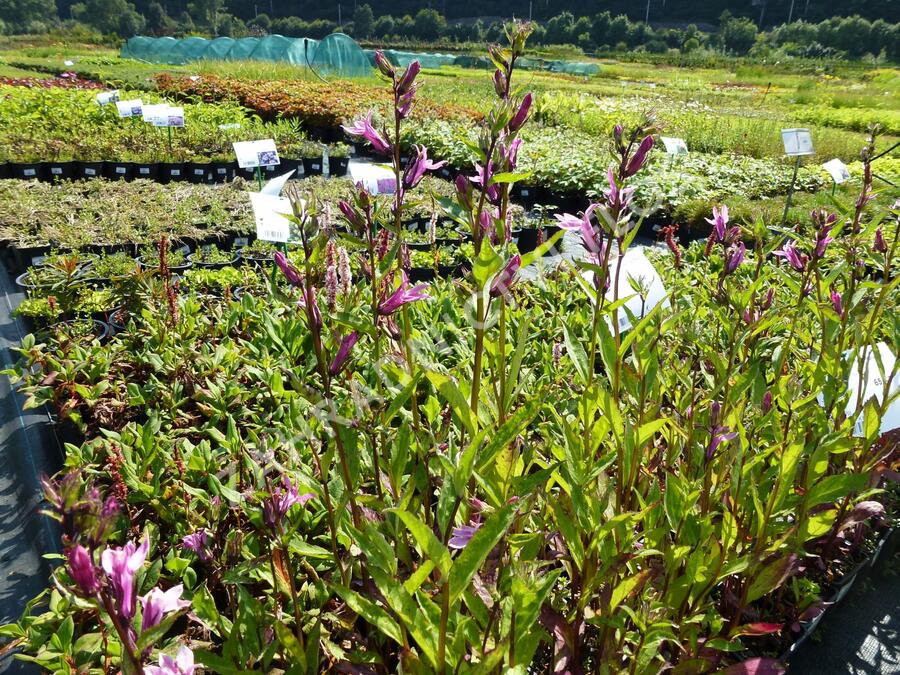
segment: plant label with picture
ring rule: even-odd
[[[285,217],[293,213],[290,201],[288,198],[268,194],[256,193],[250,193],[250,198],[255,218],[257,239],[268,241],[286,243],[291,240],[291,222]]]
[[[666,153],[671,155],[688,154],[688,149],[685,140],[681,138],[660,136],[660,138],[665,148]]]
[[[896,362],[896,357],[886,343],[880,342],[873,347],[865,349],[865,364],[861,366],[863,355],[861,350],[857,350],[857,356],[848,380],[848,390],[850,395],[844,412],[848,417],[852,415],[868,401],[874,398],[879,404],[883,401],[885,382],[892,375]],[[883,414],[879,433],[883,434],[891,430],[900,428],[900,399],[894,398]],[[864,412],[860,412],[854,423],[854,436],[860,437],[864,436]],[[900,392],[900,378],[895,377],[892,383],[888,398],[895,397]],[[873,352],[877,349],[879,359]],[[880,359],[883,370],[878,365]]]
[[[147,104],[143,106],[142,113],[142,118],[144,122],[153,123],[156,116],[160,113],[168,108],[168,104],[164,103],[159,103],[155,104]]]
[[[373,194],[393,194],[396,188],[396,180],[392,170],[385,165],[356,163],[349,164],[349,175],[354,184],[362,183],[367,190]]]
[[[279,165],[280,161],[276,147],[273,139],[261,139],[263,140],[236,142],[233,143],[234,150],[236,155],[239,168],[246,169]]]
[[[158,127],[172,127],[183,128],[185,125],[184,112],[183,107],[171,107],[166,105],[163,109],[157,111],[152,120],[153,126]]]
[[[781,131],[785,154],[789,156],[800,156],[813,155],[814,152],[810,129],[798,128],[792,129],[784,129]]]
[[[850,174],[847,165],[839,159],[835,158],[823,164],[823,168],[830,174],[836,184],[840,184],[850,179]]]
[[[97,103],[102,106],[117,102],[120,100],[119,90],[113,90],[111,91],[98,93],[96,97]]]
[[[632,327],[629,311],[638,321],[657,305],[662,303],[664,307],[668,306],[667,292],[660,275],[640,248],[627,250],[621,261],[622,269],[618,277],[618,293],[612,286],[617,276],[617,269],[619,261],[611,255],[609,266],[610,287],[606,294],[606,302],[610,303],[617,299],[627,299],[618,312],[618,327],[621,332]],[[613,328],[611,315],[606,315],[606,321],[612,331]],[[634,286],[640,287],[645,294],[643,299]],[[593,272],[585,272],[587,277],[593,281]]]
[[[135,117],[142,117],[143,113],[143,104],[141,99],[132,99],[134,100],[118,101],[116,103],[117,111],[120,118]]]

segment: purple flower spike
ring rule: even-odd
[[[789,242],[784,245],[782,249],[774,252],[775,256],[783,257],[796,270],[801,272],[805,270],[808,261],[808,257],[797,249],[793,243]]]
[[[375,62],[380,72],[385,76],[393,79],[395,75],[395,69],[385,56],[382,50],[375,50]]]
[[[112,585],[119,613],[128,623],[134,617],[136,606],[136,590],[134,583],[136,573],[142,567],[149,550],[149,539],[145,537],[139,548],[132,542],[126,543],[124,547],[117,548],[109,547],[101,555],[101,564]]]
[[[713,428],[710,441],[707,447],[705,457],[707,462],[711,461],[720,445],[724,442],[732,440],[739,435],[735,432],[730,432],[730,428],[726,426],[717,426]]]
[[[71,577],[85,596],[92,597],[98,592],[101,586],[93,560],[89,551],[80,545],[76,545],[66,550],[65,554],[68,561],[68,570]]]
[[[624,177],[629,177],[635,175],[641,169],[645,162],[649,152],[655,143],[653,137],[648,135],[643,139],[634,155],[628,163],[625,169]]]
[[[840,293],[835,290],[831,290],[830,297],[834,310],[841,319],[845,318],[844,310],[842,304],[842,297]]]
[[[505,266],[496,274],[491,284],[489,293],[491,298],[496,298],[506,294],[515,281],[516,275],[521,265],[521,256],[517,254],[509,259]]]
[[[365,116],[358,119],[350,126],[344,126],[342,127],[346,133],[352,136],[364,138],[370,144],[374,150],[380,154],[386,155],[390,155],[394,152],[389,142],[376,130],[372,124],[373,111],[369,111]]]
[[[833,241],[833,237],[828,236],[833,226],[829,225],[825,225],[817,234],[816,245],[814,251],[814,256],[817,258],[822,258],[828,245]]]
[[[713,230],[715,237],[715,241],[721,243],[725,241],[726,237],[726,232],[729,216],[728,207],[725,205],[713,208],[713,219],[704,219],[713,226]]]
[[[291,285],[298,287],[302,285],[303,281],[301,274],[299,272],[287,258],[283,252],[279,251],[274,254],[274,259],[277,265]]]
[[[427,171],[432,171],[443,167],[447,161],[434,162],[429,159],[427,153],[427,149],[422,145],[416,145],[416,157],[408,164],[403,176],[403,184],[406,189],[410,189],[417,186]]]
[[[209,534],[206,530],[202,528],[191,534],[187,535],[182,538],[182,547],[195,553],[201,561],[208,561],[212,558],[209,549]]]
[[[510,132],[514,133],[520,129],[524,125],[527,120],[529,111],[533,100],[532,94],[530,92],[525,95],[519,108],[513,116],[508,125]]]
[[[271,528],[280,528],[284,518],[291,507],[296,504],[304,504],[315,497],[311,492],[300,496],[297,486],[293,486],[287,475],[282,477],[282,487],[276,487],[272,492],[270,498],[266,500],[263,509],[264,519]]]
[[[402,95],[410,92],[413,84],[421,68],[419,60],[414,60],[407,68],[397,85],[398,92]]]
[[[875,233],[874,248],[875,251],[882,254],[886,253],[888,249],[884,236],[882,228],[879,226]]]
[[[144,596],[140,600],[143,608],[141,630],[143,632],[160,624],[166,614],[190,607],[191,602],[181,600],[183,586],[179,584],[164,592],[157,588],[153,588]]]
[[[353,331],[342,339],[339,349],[329,368],[329,374],[333,377],[341,371],[349,357],[351,351],[358,340],[359,336],[357,332]]]
[[[725,259],[725,275],[732,274],[744,260],[746,249],[744,242],[739,242],[728,248]]]
[[[447,544],[450,548],[459,550],[464,548],[471,540],[481,526],[480,522],[472,525],[466,525],[453,528],[452,535]]]
[[[766,391],[762,399],[761,406],[761,411],[763,415],[767,414],[771,410],[773,397],[771,391]]]
[[[165,654],[160,654],[159,659],[159,666],[148,665],[144,667],[144,672],[148,675],[194,675],[196,669],[201,664],[195,664],[193,652],[186,646],[182,646],[174,658]]]
[[[413,302],[431,298],[424,290],[428,288],[426,284],[419,284],[409,289],[408,279],[405,272],[401,272],[401,285],[387,297],[382,299],[377,308],[377,314],[384,316],[389,316],[405,305]]]

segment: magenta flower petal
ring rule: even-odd
[[[85,596],[93,596],[98,592],[101,586],[97,573],[97,569],[92,559],[90,552],[81,545],[76,545],[64,551],[68,562],[68,570],[70,575]]]
[[[506,294],[513,284],[517,273],[521,265],[521,256],[517,254],[510,258],[502,269],[497,273],[492,281],[489,292],[491,298],[495,298]]]
[[[329,368],[329,373],[332,377],[338,374],[343,368],[354,346],[358,340],[359,336],[357,331],[353,331],[342,339],[339,349]]]
[[[451,537],[447,543],[448,547],[459,550],[465,547],[471,540],[481,526],[480,522],[473,525],[466,525],[453,528]]]
[[[153,588],[144,596],[140,598],[143,609],[141,627],[142,632],[160,624],[166,614],[191,606],[190,602],[181,600],[183,586],[179,584],[164,592],[157,588]]]
[[[347,134],[365,139],[372,147],[376,152],[386,155],[391,155],[393,151],[390,144],[374,127],[372,123],[373,112],[369,111],[364,117],[359,118],[351,125],[342,127]]]
[[[292,286],[301,286],[303,281],[302,277],[299,272],[287,258],[283,252],[277,251],[274,255],[274,259],[276,264]]]
[[[124,547],[114,548],[109,546],[101,555],[101,564],[108,577],[113,589],[118,611],[125,620],[129,621],[134,617],[136,606],[136,590],[134,583],[136,573],[142,566],[149,550],[149,539],[145,538],[138,548],[133,542],[126,543]]]
[[[529,92],[524,97],[518,109],[510,121],[508,125],[509,130],[513,133],[517,131],[524,125],[527,120],[529,111],[533,100],[532,94]]]
[[[625,177],[629,177],[634,175],[641,169],[645,162],[649,152],[655,143],[653,137],[648,135],[643,139],[634,155],[628,163],[625,170]]]

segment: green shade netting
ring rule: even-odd
[[[374,51],[363,51],[356,41],[342,33],[333,33],[321,41],[305,38],[290,38],[279,35],[271,35],[261,38],[243,38],[236,40],[225,37],[210,40],[194,37],[178,40],[169,37],[159,38],[137,36],[128,40],[121,50],[122,57],[138,59],[154,63],[181,64],[202,59],[217,60],[253,60],[288,63],[303,67],[308,67],[323,76],[350,77],[369,76],[374,65]],[[492,68],[491,60],[482,56],[384,50],[385,57],[397,68],[404,68],[417,59],[423,68],[433,69],[451,65],[467,68]],[[525,70],[540,70],[587,77],[600,71],[598,64],[554,60],[523,58],[518,63]]]
[[[361,77],[371,75],[372,67],[369,58],[355,40],[342,33],[334,33],[329,35],[321,41],[307,40],[310,44],[309,55],[309,63],[314,71],[326,76]]]

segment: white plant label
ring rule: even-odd
[[[219,124],[218,127],[221,130],[237,129],[241,128],[241,123],[226,123],[224,124]]]
[[[396,181],[392,169],[384,165],[350,162],[348,169],[349,175],[354,184],[361,183],[371,194],[393,194],[396,188]]]
[[[135,117],[142,117],[143,107],[142,99],[132,99],[134,100],[118,101],[116,103],[117,111],[120,118]]]
[[[112,90],[112,91],[97,93],[96,99],[99,105],[104,106],[116,102],[120,100],[119,90]]]
[[[785,154],[789,156],[804,156],[814,154],[812,139],[809,129],[798,128],[792,129],[783,129],[781,133],[784,147]]]
[[[293,213],[289,198],[259,193],[250,193],[250,198],[255,217],[257,238],[261,240],[286,243],[290,240],[290,222],[284,217]]]
[[[163,109],[157,110],[152,120],[153,126],[158,127],[176,127],[181,128],[185,126],[184,112],[183,107],[171,107],[167,105]]]
[[[626,308],[639,320],[661,302],[665,308],[669,304],[665,287],[659,274],[640,248],[627,250],[621,261],[622,270],[619,276],[618,294],[613,287],[619,262],[614,255],[610,256],[609,269],[610,287],[606,293],[606,302],[611,303],[618,299],[628,298],[618,311],[618,326],[620,331],[631,329],[632,323]],[[646,292],[644,299],[633,289],[631,280]],[[584,276],[593,283],[594,271],[585,271]],[[613,328],[611,315],[606,315],[606,321],[612,331]]]
[[[687,154],[688,150],[687,145],[684,139],[673,137],[667,137],[661,136],[660,139],[663,143],[666,153],[672,155]]]
[[[862,350],[857,351],[858,356],[849,376],[848,387],[850,394],[845,413],[848,417],[856,412],[858,405],[862,406],[872,398],[882,404],[885,383],[892,373],[896,363],[896,357],[888,346],[883,342],[879,342],[872,348],[867,348],[865,365],[861,371]],[[896,398],[889,405],[881,420],[880,435],[900,427],[900,399]],[[863,410],[854,422],[854,435],[860,437],[864,435],[863,427],[865,414]],[[889,393],[889,398],[897,395],[900,390],[900,378],[895,377]],[[873,349],[878,350],[884,371],[880,371]]]
[[[823,168],[830,174],[836,184],[840,184],[850,179],[850,174],[847,165],[839,159],[835,158],[823,164]]]
[[[155,116],[168,108],[168,104],[164,103],[158,103],[156,104],[145,104],[142,109],[142,118],[144,122],[153,123]]]
[[[235,142],[233,144],[239,167],[243,169],[273,166],[280,164],[278,153],[273,139],[263,139],[263,140]]]
[[[74,65],[74,61],[70,60],[65,60],[64,63],[64,65],[68,66],[72,66]]]
[[[261,194],[279,196],[281,193],[284,186],[289,179],[296,171],[292,170],[291,171],[272,179],[265,184],[261,190]]]

